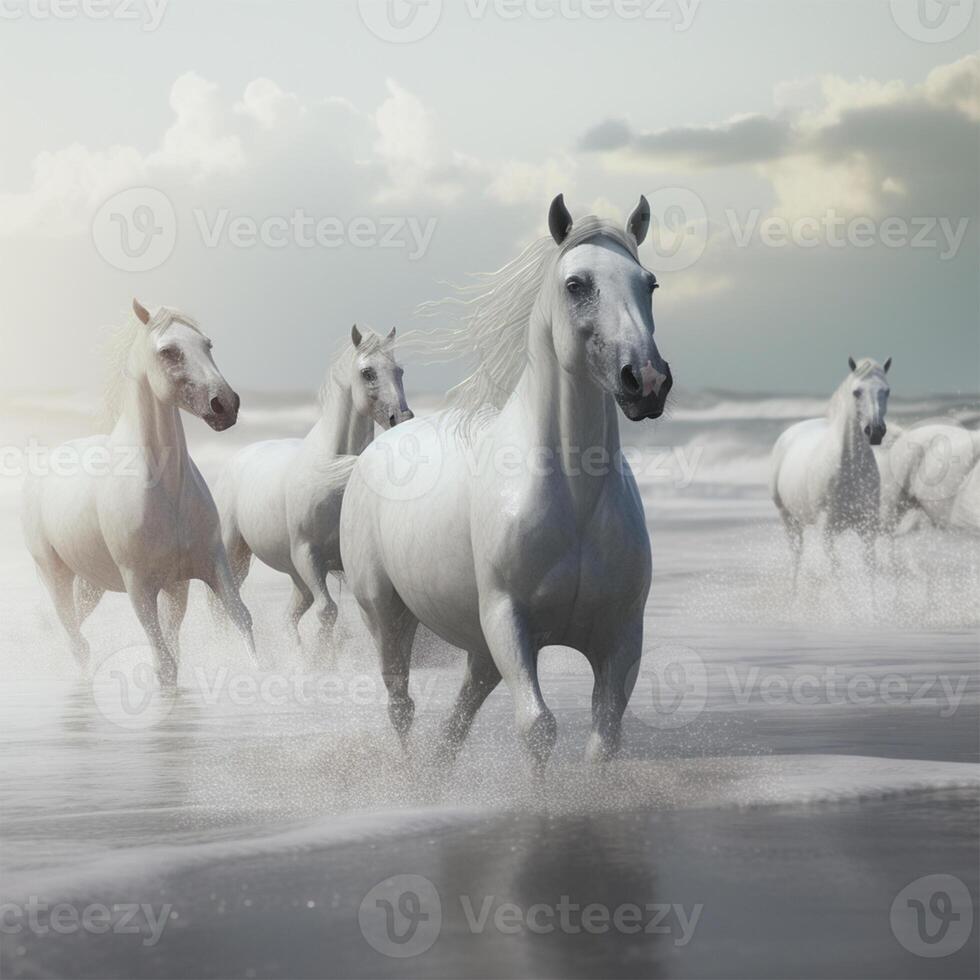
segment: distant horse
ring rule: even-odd
[[[217,370],[211,355],[212,344],[191,318],[170,308],[160,308],[152,315],[134,300],[134,317],[118,332],[117,369],[109,399],[112,432],[65,444],[56,451],[60,458],[69,458],[76,464],[27,479],[21,516],[25,538],[80,667],[87,670],[90,650],[80,628],[105,591],[126,592],[153,650],[161,683],[174,683],[177,675],[179,627],[186,607],[189,579],[202,579],[215,592],[240,632],[253,659],[255,655],[249,612],[241,600],[221,541],[218,514],[205,481],[188,454],[180,409],[202,418],[216,431],[223,431],[236,423],[240,399]]]
[[[886,377],[891,364],[891,357],[882,365],[868,358],[858,363],[849,358],[850,373],[832,396],[826,417],[799,422],[782,433],[773,450],[770,483],[771,496],[784,522],[794,560],[793,585],[797,584],[802,556],[804,528],[823,522],[823,538],[829,555],[836,565],[835,540],[842,533],[851,529],[861,536],[869,569],[874,571],[874,548],[879,526],[880,476],[872,447],[881,444],[886,432],[885,418],[890,391]]]
[[[975,495],[968,481],[980,482],[980,478],[974,475],[980,462],[980,432],[968,430],[958,425],[942,423],[911,426],[897,438],[880,461],[882,480],[882,526],[889,532],[896,531],[905,516],[911,513],[922,513],[935,527],[966,526],[980,522],[980,510],[974,517],[971,502]]]
[[[658,282],[637,258],[650,221],[649,205],[641,198],[624,231],[592,216],[575,225],[559,194],[549,211],[550,238],[542,239],[497,273],[478,279],[461,328],[450,335],[447,348],[480,355],[479,368],[459,389],[457,409],[429,419],[417,419],[379,437],[356,462],[341,510],[341,551],[348,580],[379,650],[391,722],[404,744],[415,712],[408,685],[413,638],[419,622],[469,655],[461,691],[443,728],[443,749],[453,756],[462,743],[481,704],[503,677],[512,695],[519,737],[536,771],[542,771],[556,740],[556,722],[542,697],[537,668],[539,649],[552,643],[584,652],[594,670],[593,729],[587,754],[595,760],[609,758],[619,747],[622,721],[641,656],[644,609],[651,579],[651,554],[642,499],[620,448],[616,405],[632,421],[661,416],[673,380],[655,342],[651,299]],[[407,472],[395,463],[410,460]]]
[[[364,337],[356,326],[352,329],[352,343],[334,363],[320,393],[321,416],[305,439],[283,439],[253,444],[236,453],[216,487],[224,543],[239,587],[248,574],[252,554],[271,567],[290,576],[294,586],[287,619],[296,644],[300,645],[299,622],[312,605],[318,622],[318,650],[330,649],[338,609],[326,586],[327,573],[342,571],[339,541],[340,503],[355,459],[373,439],[376,423],[386,430],[414,417],[407,405],[403,387],[403,372],[394,355],[395,329],[384,340],[370,332]]]

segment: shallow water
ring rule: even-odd
[[[436,727],[462,676],[461,658],[422,636],[412,683],[419,711],[408,760],[390,731],[374,656],[347,592],[340,588],[342,642],[337,667],[314,670],[282,642],[283,579],[255,568],[244,592],[276,671],[256,673],[232,638],[215,630],[196,587],[184,631],[180,691],[166,698],[145,682],[143,639],[124,597],[109,595],[85,626],[99,666],[91,683],[79,680],[22,547],[16,525],[17,480],[0,480],[0,660],[5,676],[0,713],[0,812],[2,895],[16,903],[147,904],[164,924],[156,942],[149,916],[136,916],[143,931],[52,930],[49,910],[35,927],[1,935],[4,976],[974,976],[979,928],[949,956],[931,957],[903,946],[890,924],[891,905],[903,886],[931,874],[952,875],[962,882],[977,915],[980,566],[975,539],[919,530],[901,541],[897,569],[883,574],[873,596],[858,557],[846,547],[843,577],[834,581],[818,547],[809,547],[800,594],[790,595],[788,553],[763,486],[771,440],[813,400],[682,397],[670,422],[623,433],[637,442],[656,570],[646,618],[646,654],[627,722],[623,758],[601,772],[583,765],[592,677],[580,656],[554,649],[543,655],[543,690],[561,728],[555,757],[543,785],[527,776],[514,740],[509,697],[501,687],[484,706],[457,767],[448,775],[429,759]],[[217,437],[190,421],[191,449],[210,479],[233,448],[253,439],[302,431],[311,412],[301,401],[266,398],[229,433]],[[659,931],[534,929],[535,921],[500,906],[557,908],[563,896],[578,905],[658,907]],[[3,406],[13,444],[67,438],[84,431],[85,419],[67,396],[55,411],[24,402]],[[944,413],[975,423],[971,404],[939,400],[892,407],[898,422]],[[397,931],[411,932],[412,909],[428,917],[402,946],[375,930],[389,900]],[[372,886],[399,875],[414,876],[404,890],[370,897]],[[423,951],[415,940],[438,922],[435,939]],[[482,929],[470,921],[490,896]]]

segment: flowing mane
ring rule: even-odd
[[[107,344],[107,356],[108,366],[105,383],[101,419],[102,427],[108,430],[118,421],[122,406],[122,398],[126,377],[128,360],[133,344],[142,331],[157,333],[166,330],[175,322],[182,323],[201,333],[201,329],[195,320],[186,314],[168,307],[160,307],[152,315],[149,323],[145,325],[131,312],[123,323],[110,332]]]
[[[494,272],[473,275],[470,283],[455,288],[455,295],[421,305],[416,313],[421,316],[436,316],[448,312],[454,323],[413,339],[430,361],[447,361],[463,358],[477,361],[471,375],[448,392],[451,406],[459,412],[459,429],[468,437],[475,426],[502,408],[516,387],[527,361],[527,329],[547,273],[559,259],[571,249],[596,237],[609,237],[625,248],[639,261],[636,240],[612,223],[589,215],[576,222],[560,248],[549,235],[538,239],[507,264]]]

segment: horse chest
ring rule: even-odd
[[[577,624],[590,623],[600,610],[619,601],[629,601],[634,590],[640,588],[648,576],[649,546],[642,517],[634,522],[629,504],[612,494],[603,495],[587,515],[578,514],[570,498],[556,492],[550,496],[535,496],[548,503],[509,514],[495,548],[497,569],[508,592],[517,597],[530,616],[534,629],[558,642]]]

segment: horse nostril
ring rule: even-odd
[[[391,427],[395,427],[397,423],[396,416],[393,414],[389,416],[389,423]]]
[[[239,395],[236,391],[233,395],[233,411],[237,414],[240,408],[241,400]]]
[[[864,427],[864,432],[866,436],[870,436],[871,434],[871,427],[872,426],[868,425]]]
[[[210,405],[213,414],[220,415],[224,414],[224,405],[218,397],[211,398]]]
[[[641,393],[642,387],[635,374],[631,366],[627,365],[622,368],[621,375],[621,381],[625,392],[630,395],[635,396]]]

